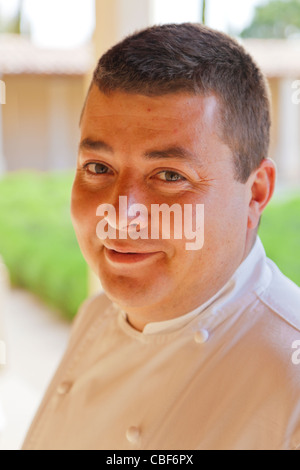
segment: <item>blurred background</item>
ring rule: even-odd
[[[238,38],[255,59],[267,76],[272,96],[272,129],[270,155],[275,161],[278,169],[278,178],[275,196],[263,215],[259,231],[267,253],[296,284],[300,283],[300,0],[115,0],[0,0],[0,92],[0,202],[0,291],[0,342],[6,346],[6,361],[0,357],[0,449],[19,449],[37,406],[66,346],[71,322],[81,302],[100,287],[88,270],[77,245],[69,215],[70,194],[75,165],[79,135],[78,121],[92,72],[100,55],[125,35],[152,24],[174,22],[202,22]]]

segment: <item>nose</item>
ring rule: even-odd
[[[110,217],[110,212],[107,213],[106,219],[113,229],[114,228],[120,232],[124,232],[131,231],[135,230],[139,232],[148,228],[148,212],[147,208],[143,203],[137,202],[135,198],[130,197],[122,195],[123,196],[119,195],[118,201],[115,205],[115,211],[116,217]]]
[[[115,215],[111,217],[112,211],[109,211],[105,217],[110,226],[120,232],[120,238],[122,238],[122,234],[133,231],[140,232],[148,230],[149,216],[147,205],[147,196],[145,187],[143,182],[129,176],[123,178],[115,188],[111,200],[115,210]]]

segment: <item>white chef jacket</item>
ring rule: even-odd
[[[280,272],[274,263],[266,257],[262,243],[258,236],[254,247],[229,281],[212,299],[194,311],[177,319],[149,324],[140,332],[131,327],[122,311],[102,293],[85,304],[75,322],[68,349],[42,403],[24,444],[25,449],[185,450],[300,449],[300,366],[292,363],[293,342],[300,339],[300,289]]]
[[[6,349],[4,329],[3,324],[6,305],[6,297],[8,285],[7,274],[6,268],[3,263],[1,256],[0,257],[0,374],[4,368],[5,364],[6,356]],[[4,430],[6,423],[5,415],[0,401],[0,434]],[[0,400],[1,398],[1,390],[0,392]]]

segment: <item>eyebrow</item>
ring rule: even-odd
[[[88,150],[101,151],[105,151],[110,153],[114,153],[112,147],[105,143],[104,141],[98,140],[95,141],[89,138],[87,138],[82,141],[81,141],[79,146],[79,150]]]
[[[197,155],[184,148],[179,146],[174,146],[176,147],[172,147],[160,150],[155,150],[148,152],[147,151],[144,155],[146,159],[172,159],[185,160],[194,161],[198,163],[200,163],[198,158]]]
[[[201,165],[201,163],[197,155],[182,147],[178,146],[174,146],[165,149],[148,151],[144,154],[144,158],[148,160],[156,160],[171,159],[175,159],[183,161],[191,161]],[[109,145],[103,141],[99,140],[94,140],[90,138],[86,138],[80,143],[79,148],[80,150],[84,150],[105,151],[112,154],[114,153],[113,148]]]

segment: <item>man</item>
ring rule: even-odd
[[[68,350],[46,395],[25,442],[24,449],[293,449],[300,446],[300,386],[299,371],[292,361],[292,343],[299,338],[300,289],[284,276],[266,256],[257,232],[260,218],[274,191],[275,169],[273,162],[267,158],[270,122],[268,93],[263,75],[243,48],[227,36],[200,25],[183,24],[153,27],[129,37],[106,53],[97,65],[81,118],[81,135],[77,171],[72,194],[72,216],[80,247],[89,265],[98,274],[105,292],[86,302],[76,320]],[[169,208],[190,209],[190,218],[183,219],[183,225],[192,220],[194,233],[204,230],[204,241],[198,249],[187,249],[188,234],[177,236],[180,225],[172,211],[170,237],[165,237],[161,223],[158,237],[150,237],[153,211],[164,205]],[[204,227],[197,223],[198,209],[204,206]]]

